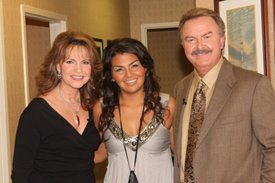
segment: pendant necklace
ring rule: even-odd
[[[79,115],[80,107],[81,107],[80,100],[79,101],[79,105],[77,109],[76,111],[75,109],[75,118],[76,116],[75,120],[75,124],[78,128],[80,125],[80,119]],[[60,97],[65,103],[72,105],[72,102],[71,102],[64,98],[62,94],[60,88],[60,84],[58,88]]]

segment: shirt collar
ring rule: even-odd
[[[197,83],[202,79],[202,80],[210,90],[214,85],[218,77],[219,72],[224,61],[223,57],[222,56],[220,60],[203,78],[201,78],[198,74],[196,70],[194,70],[195,72],[194,77],[195,83]]]

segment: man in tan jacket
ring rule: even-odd
[[[194,71],[176,84],[175,89],[175,95],[177,99],[174,122],[175,158],[174,163],[175,183],[183,182],[208,183],[268,183],[275,182],[275,95],[270,82],[266,77],[255,72],[245,70],[235,66],[228,62],[222,55],[222,51],[225,41],[225,27],[223,22],[219,16],[214,11],[202,8],[199,8],[188,11],[181,19],[179,28],[183,47],[188,60],[194,65]],[[200,80],[206,85],[206,108],[202,125],[199,130],[197,141],[195,145],[192,160],[192,175],[186,175],[185,168],[186,153],[188,142],[188,133],[193,95]]]

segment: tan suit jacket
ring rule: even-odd
[[[218,76],[212,97],[209,104],[201,130],[194,157],[194,170],[196,183],[268,183],[275,182],[275,95],[270,82],[266,77],[259,74],[236,67],[225,60]],[[180,81],[175,85],[175,95],[177,99],[174,121],[175,156],[174,163],[175,183],[180,183],[180,167],[182,137],[182,118],[185,105],[183,101],[187,98],[194,72],[189,75]]]

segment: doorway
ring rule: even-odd
[[[27,56],[28,62],[27,66],[28,74],[28,82],[29,100],[32,100],[36,95],[37,97],[37,90],[35,78],[38,73],[38,72],[43,61],[45,56],[50,49],[51,45],[50,40],[49,22],[32,19],[27,17],[25,21],[26,23],[26,30],[27,51]]]
[[[170,93],[168,94],[173,95],[173,90],[176,83],[181,79],[187,75],[193,70],[193,66],[188,62],[185,56],[184,51],[180,43],[180,39],[178,31],[178,22],[170,22],[170,23],[142,24],[142,41],[147,47],[149,51],[155,62],[155,67],[157,75],[160,77],[161,92]]]
[[[8,109],[7,100],[7,95],[6,74],[5,64],[4,47],[4,35],[3,30],[4,32],[3,21],[3,4],[2,0],[0,0],[0,107],[0,159],[0,182],[9,182],[10,178],[10,166],[9,168],[10,153],[9,146],[10,148],[9,139],[9,133],[8,118],[8,114],[7,107]]]
[[[24,78],[25,105],[26,107],[32,98],[36,96],[35,76],[38,74],[39,68],[44,59],[45,54],[48,52],[56,36],[60,33],[67,30],[67,17],[63,15],[48,11],[32,7],[27,5],[22,4],[20,5],[21,17],[21,24],[23,56]]]

